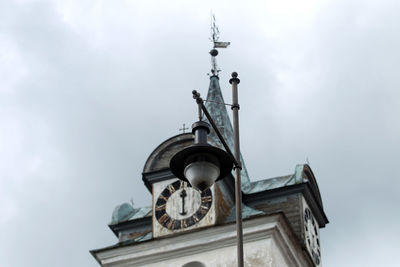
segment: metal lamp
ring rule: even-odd
[[[180,151],[173,156],[170,162],[170,168],[173,174],[180,179],[190,183],[193,187],[202,191],[211,186],[218,180],[227,176],[231,171],[233,167],[233,159],[228,153],[223,150],[213,146],[207,143],[207,136],[210,131],[209,124],[203,121],[197,121],[192,126],[192,131],[195,136],[194,144]]]
[[[233,168],[235,172],[235,193],[237,244],[237,267],[244,267],[243,239],[242,212],[241,171],[239,133],[239,121],[238,112],[239,108],[238,99],[238,90],[237,86],[240,82],[237,72],[233,72],[232,77],[229,81],[232,86],[232,103],[231,108],[233,112],[234,153],[234,155],[230,149],[204,104],[202,99],[197,91],[192,91],[193,97],[198,105],[198,109],[199,121],[193,124],[192,131],[195,135],[195,139],[194,144],[182,150],[173,156],[170,162],[170,168],[173,174],[180,179],[188,182],[194,187],[203,190],[209,187],[216,181],[227,176]],[[210,131],[208,123],[202,121],[202,111],[204,113],[225,149],[225,151],[210,145],[207,142],[207,136]],[[217,71],[214,60],[213,74]],[[215,51],[213,57],[215,59]]]

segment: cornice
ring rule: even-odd
[[[204,229],[203,230],[170,237],[157,239],[147,242],[122,247],[112,248],[100,251],[96,253],[96,257],[103,266],[112,266],[117,263],[120,266],[140,266],[151,263],[160,262],[173,258],[177,258],[214,250],[226,247],[232,247],[236,245],[236,235],[235,224],[227,224],[229,225],[216,226]],[[243,222],[244,243],[271,238],[277,244],[289,255],[288,259],[291,261],[290,266],[304,266],[305,258],[299,246],[290,236],[293,235],[289,226],[281,214],[274,214],[276,215],[262,216],[250,219]]]

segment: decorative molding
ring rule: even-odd
[[[164,169],[146,173],[142,173],[142,179],[145,185],[148,189],[151,193],[152,191],[152,186],[155,182],[156,183],[174,178],[176,177],[172,174],[172,173],[169,168],[165,169]]]
[[[108,225],[109,227],[118,238],[118,236],[119,232],[132,229],[151,228],[152,222],[152,216],[149,216],[145,217],[133,220],[129,220],[124,222],[119,223],[115,225]]]
[[[236,246],[236,235],[235,224],[229,224],[227,225],[215,226],[192,232],[155,240],[147,241],[137,244],[103,250],[95,254],[102,266],[142,266],[146,264],[161,262],[172,259],[217,250],[223,248]],[[294,241],[292,231],[281,213],[275,215],[256,217],[243,222],[244,244],[260,240],[271,239],[289,259],[288,266],[311,266],[302,253],[299,244]]]

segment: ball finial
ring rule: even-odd
[[[236,77],[238,77],[238,73],[236,72],[232,72],[231,76],[233,77],[228,81],[232,84],[234,81],[237,85],[238,84],[240,83],[240,79],[238,78]]]
[[[218,55],[218,51],[215,49],[213,49],[209,52],[211,56],[216,57]]]

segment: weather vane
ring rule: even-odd
[[[230,42],[223,42],[219,41],[219,30],[217,24],[216,26],[216,21],[215,16],[213,13],[211,16],[211,37],[210,39],[213,43],[213,48],[210,52],[212,69],[211,68],[212,75],[217,75],[220,71],[218,68],[216,61],[216,57],[218,54],[218,50],[215,48],[227,48],[230,44]]]

